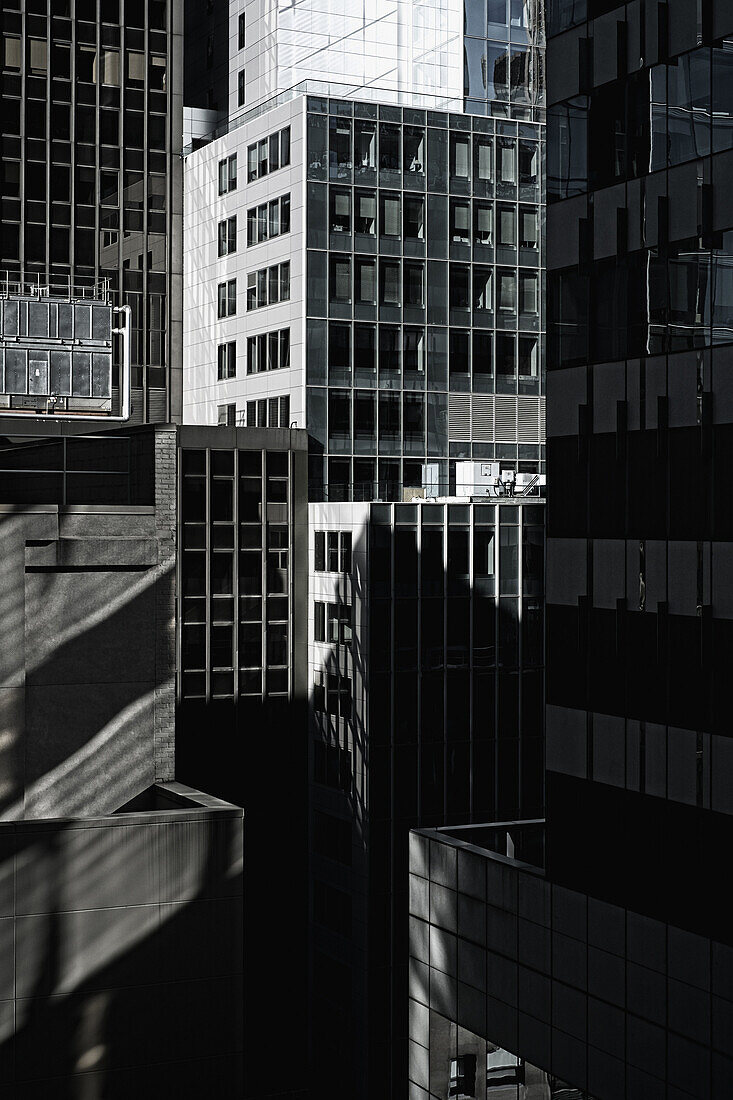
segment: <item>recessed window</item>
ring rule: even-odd
[[[218,346],[217,379],[222,380],[233,378],[236,376],[236,342],[232,341]]]
[[[232,403],[227,405],[218,406],[218,425],[223,426],[232,427],[236,426],[236,404]]]
[[[219,223],[218,228],[218,254],[220,257],[236,252],[236,246],[237,220],[235,215]]]
[[[286,195],[249,209],[247,215],[247,245],[252,246],[290,231],[290,195]]]
[[[246,40],[246,18],[245,13],[240,13],[238,17],[238,49],[240,50],[245,48]]]
[[[290,263],[286,262],[271,267],[248,273],[247,282],[247,311],[290,299]]]
[[[238,106],[242,107],[245,103],[245,70],[241,69],[238,74],[237,94],[238,100]]]
[[[219,163],[219,195],[235,190],[237,186],[237,155],[233,154],[227,158],[222,159]]]
[[[221,318],[236,315],[236,279],[218,284],[218,317]]]

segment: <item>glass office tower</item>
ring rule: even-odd
[[[63,292],[108,280],[115,303],[131,305],[133,325],[132,376],[133,421],[179,418],[181,409],[181,195],[182,75],[182,12],[179,5],[157,0],[7,0],[3,3],[2,110],[2,233],[0,237],[0,267],[10,279]]]
[[[524,856],[519,829],[500,839],[447,832],[416,837],[413,853],[413,1080],[416,1096],[433,1097],[488,1074],[497,1052],[515,1096],[587,1093],[602,1100],[643,1097],[723,1097],[729,1093],[732,1059],[733,943],[721,872],[733,837],[733,769],[726,673],[731,648],[733,539],[728,483],[733,439],[731,273],[733,262],[733,16],[728,5],[673,2],[662,5],[560,2],[548,8],[548,447],[546,853]]]

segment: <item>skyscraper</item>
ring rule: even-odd
[[[731,645],[731,513],[727,486],[731,431],[733,83],[733,16],[723,4],[672,2],[664,5],[556,4],[548,10],[548,451],[546,852],[526,842],[537,826],[417,837],[413,857],[413,1081],[418,1096],[444,1095],[441,1083],[494,1080],[497,1068],[521,1097],[537,1086],[551,1096],[566,1088],[604,1098],[727,1096],[731,1088],[733,969],[728,904],[719,871],[730,845],[733,810],[726,671]]]
[[[108,281],[115,304],[131,306],[133,329],[132,368],[133,422],[181,418],[181,235],[182,43],[183,17],[180,5],[161,0],[12,0],[3,4],[2,110],[2,222],[0,268],[11,282],[24,282],[64,293]]]
[[[544,409],[542,263],[544,120],[541,23],[535,5],[464,5],[452,2],[375,6],[373,11],[323,13],[310,1],[290,8],[229,6],[228,85],[222,77],[222,15],[207,14],[209,76],[192,90],[192,143],[185,156],[184,419],[192,423],[305,428],[309,435],[310,577],[309,639],[312,1052],[316,1086],[323,1095],[402,1096],[406,1088],[407,835],[410,824],[472,821],[493,813],[539,813],[541,764],[543,503],[520,499],[544,483]]]

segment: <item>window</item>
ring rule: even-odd
[[[268,174],[269,166],[268,154],[269,142],[267,138],[258,141],[258,176],[262,177]]]
[[[537,212],[533,209],[529,209],[520,207],[520,247],[525,248],[536,249],[538,245],[538,223]]]
[[[247,156],[247,177],[249,183],[257,178],[258,166],[257,145],[253,144],[248,147]]]
[[[469,267],[462,265],[450,264],[450,304],[452,308],[469,308]]]
[[[236,279],[218,284],[218,317],[223,318],[236,315]]]
[[[280,273],[280,301],[285,301],[290,299],[290,262],[286,262],[279,265]]]
[[[279,335],[280,349],[280,369],[290,368],[290,328],[280,329]]]
[[[218,406],[218,425],[223,426],[232,427],[236,426],[236,404],[235,403]]]
[[[314,560],[315,570],[320,572],[325,571],[325,537],[326,533],[323,531],[316,531],[314,537],[315,561]]]
[[[490,140],[474,137],[475,147],[475,169],[477,180],[490,181],[491,177],[492,153],[492,146]]]
[[[351,571],[352,551],[352,539],[351,532],[326,531],[316,531],[314,535],[314,560],[315,570],[319,572],[342,572],[347,573]]]
[[[289,300],[290,294],[290,265],[288,261],[278,265],[248,273],[247,280],[247,311],[284,301]]]
[[[268,205],[268,225],[267,234],[270,239],[280,235],[280,201],[276,199],[270,201]]]
[[[351,121],[331,116],[329,128],[330,132],[329,155],[330,179],[350,179],[352,166],[351,137]]]
[[[421,198],[416,198],[405,196],[404,203],[404,237],[415,240],[424,240],[424,200]]]
[[[520,376],[534,378],[538,377],[538,343],[537,338],[533,337],[519,336],[519,346],[518,367]]]
[[[376,261],[372,259],[366,259],[357,256],[355,263],[355,296],[357,301],[366,304],[376,305]]]
[[[470,204],[467,202],[454,202],[451,203],[451,223],[450,238],[452,242],[465,244],[469,244],[470,220]]]
[[[220,257],[236,252],[236,244],[237,220],[235,215],[219,223],[218,228],[218,254]]]
[[[515,146],[512,141],[505,139],[500,139],[498,152],[499,158],[499,180],[503,183],[516,183],[516,167]]]
[[[355,232],[372,236],[376,235],[376,196],[374,192],[355,190]]]
[[[271,304],[276,303],[280,300],[279,289],[279,268],[277,264],[268,269],[267,296],[267,300],[261,304]]]
[[[374,123],[355,120],[354,139],[354,160],[357,173],[368,173],[376,169],[376,129]]]
[[[326,617],[326,640],[334,644],[350,644],[352,637],[352,608],[348,605],[328,603]]]
[[[21,65],[21,42],[20,38],[5,35],[3,39],[3,69],[13,71],[20,71]]]
[[[451,156],[450,173],[452,177],[460,179],[469,179],[469,148],[470,138],[466,135],[454,135],[451,135]]]
[[[287,127],[280,131],[280,166],[283,167],[290,165],[290,127]]]
[[[218,346],[218,357],[217,376],[218,380],[223,380],[236,377],[236,342],[232,341]]]
[[[237,185],[237,155],[234,154],[220,161],[219,162],[219,194],[221,195],[236,189]]]
[[[330,195],[330,232],[335,233],[351,233],[351,199],[349,191],[332,188]]]
[[[404,304],[407,306],[413,306],[422,307],[424,304],[424,290],[423,265],[405,262],[403,279],[404,283]]]
[[[403,135],[404,169],[405,173],[425,173],[425,131],[421,128],[405,126]]]
[[[520,184],[525,185],[535,185],[538,181],[538,147],[536,143],[530,143],[520,139],[518,152],[519,164],[519,174]]]
[[[491,246],[492,242],[492,207],[488,204],[474,203],[474,244],[481,246]]]
[[[526,274],[522,273],[520,276],[520,312],[526,314],[537,314],[538,310],[538,278],[536,274]]]
[[[314,637],[317,642],[326,642],[326,616],[325,618],[326,604],[320,601],[315,601],[314,608]]]
[[[330,282],[330,299],[334,302],[349,303],[351,299],[350,257],[345,256],[331,255]]]
[[[351,756],[349,750],[327,744],[318,740],[314,744],[314,782],[331,788],[348,792],[351,786],[351,777],[352,773]],[[317,680],[314,686],[314,708],[322,713],[325,709],[325,694],[322,680]]]
[[[389,237],[399,238],[400,234],[400,199],[396,196],[383,195],[381,202],[381,235]]]
[[[475,265],[473,271],[473,306],[474,310],[482,310],[486,311],[491,310],[492,306],[491,287],[491,268]]]
[[[242,107],[245,103],[245,70],[241,69],[238,74],[237,94],[238,100],[238,106]]]
[[[238,49],[240,50],[245,48],[246,40],[246,20],[245,13],[240,13],[238,19]]]
[[[379,136],[380,144],[380,170],[399,171],[401,166],[400,143],[401,130],[398,126],[385,123],[381,123]]]
[[[248,146],[248,183],[290,164],[290,128],[288,127],[274,133],[252,145]]]
[[[498,246],[516,248],[516,232],[515,209],[513,206],[497,206],[498,234]]]
[[[380,304],[398,306],[400,303],[400,261],[380,260]]]
[[[351,569],[352,537],[351,532],[341,532],[340,537],[340,571],[344,573],[349,573]]]
[[[516,312],[516,276],[514,272],[510,271],[500,270],[498,273],[499,284],[498,293],[498,308],[503,311]]]

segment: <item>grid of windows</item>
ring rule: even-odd
[[[247,337],[247,373],[252,374],[270,370],[288,368],[290,364],[290,328],[286,328]]]
[[[308,427],[321,452],[311,456],[310,489],[331,499],[394,499],[434,481],[441,492],[451,491],[451,459],[514,460],[518,471],[542,471],[541,424],[543,333],[541,212],[543,128],[535,124],[308,97],[307,296],[306,365]]]
[[[248,146],[247,155],[247,176],[248,182],[261,178],[277,170],[290,164],[290,127],[286,127]]]
[[[0,240],[0,266],[13,278],[48,284],[86,286],[107,277],[115,305],[128,304],[132,310],[132,384],[144,388],[137,405],[144,418],[165,403],[171,324],[169,294],[172,249],[169,235],[180,232],[180,215],[168,209],[170,159],[180,151],[181,136],[170,129],[171,108],[169,70],[172,33],[183,18],[182,8],[159,0],[148,0],[147,5],[135,4],[126,9],[123,44],[117,5],[102,4],[98,20],[96,6],[52,7],[37,5],[25,15],[25,5],[4,5],[1,63],[3,72],[3,178],[0,184],[3,230]]]
[[[290,195],[287,194],[249,209],[247,213],[247,245],[251,246],[257,244],[286,233],[290,231]]]
[[[183,698],[235,697],[289,693],[290,650],[289,631],[289,570],[291,549],[289,515],[289,456],[287,452],[234,451],[185,449],[182,453],[181,658],[181,694]]]
[[[290,300],[290,263],[287,261],[273,266],[248,273],[247,280],[247,311]]]

